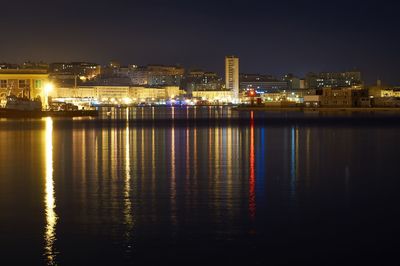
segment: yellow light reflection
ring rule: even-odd
[[[152,171],[151,169],[152,175],[152,191],[155,191],[156,187],[155,188],[156,171],[156,166],[155,149],[156,151],[155,144],[155,129],[153,125],[152,130],[152,149],[151,147],[152,153]]]
[[[53,175],[53,145],[52,141],[53,127],[53,122],[51,116],[46,119],[45,144],[45,175],[46,173],[45,182],[45,207],[46,223],[44,239],[45,241],[45,252],[44,254],[47,260],[47,265],[55,265],[56,254],[55,250],[54,243],[56,239],[56,226],[58,218],[54,208],[56,207],[55,200],[54,184]]]
[[[130,181],[131,179],[131,170],[130,165],[131,161],[130,152],[130,140],[129,119],[127,122],[125,133],[125,173],[124,204],[124,217],[125,223],[127,227],[126,234],[125,239],[126,237],[128,251],[130,251],[132,247],[130,241],[131,243],[131,232],[133,228],[133,216],[132,212],[131,191]],[[129,116],[129,111],[127,108],[127,119]]]

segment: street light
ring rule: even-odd
[[[54,85],[51,83],[49,82],[45,84],[44,89],[44,94],[45,108],[46,110],[49,109],[49,93],[54,90]]]
[[[54,85],[52,83],[48,82],[49,83],[46,83],[44,88],[46,93],[47,94],[53,90],[54,89]]]

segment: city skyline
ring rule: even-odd
[[[5,67],[8,64],[11,69],[16,68],[30,68],[32,69],[36,68],[41,69],[44,65],[48,65],[45,68],[51,72],[49,68],[53,64],[91,64],[100,66],[102,68],[108,68],[113,62],[118,63],[120,67],[129,68],[130,66],[141,67],[157,66],[168,67],[180,67],[189,73],[191,71],[203,71],[218,74],[221,78],[225,76],[226,72],[226,66],[220,63],[223,68],[222,70],[216,70],[206,66],[202,67],[190,67],[178,63],[172,64],[156,63],[134,64],[134,62],[130,62],[121,64],[119,63],[122,61],[113,60],[109,60],[104,63],[102,62],[80,60],[52,61],[48,62],[43,60],[39,60],[35,61],[31,60],[24,60],[19,62],[13,61],[0,61],[0,66],[2,63]],[[299,78],[303,78],[310,74],[330,73],[351,72],[358,72],[362,73],[362,77],[365,85],[369,86],[378,84],[376,82],[382,82],[387,85],[391,85],[396,86],[400,84],[400,79],[392,81],[385,79],[381,76],[377,75],[374,79],[364,74],[366,73],[357,68],[333,69],[333,68],[322,71],[313,71],[311,70],[307,71],[303,74],[288,71],[279,73],[271,72],[256,71],[251,72],[246,69],[243,70],[241,61],[239,74],[242,75],[253,74],[270,76],[273,79],[282,80],[289,74]],[[32,64],[32,66],[23,66],[26,64]],[[235,55],[232,56],[239,58]]]
[[[124,64],[132,63],[140,65],[157,63],[169,65],[180,64],[186,67],[207,69],[223,74],[223,67],[220,63],[220,58],[233,53],[242,59],[241,69],[248,73],[269,73],[275,75],[290,73],[302,76],[309,72],[337,71],[357,69],[364,73],[367,83],[372,83],[378,78],[392,84],[399,84],[398,72],[396,68],[400,56],[395,45],[399,38],[395,33],[400,23],[394,17],[399,4],[393,3],[378,4],[372,1],[353,1],[349,3],[341,0],[333,2],[299,1],[262,2],[256,1],[219,1],[215,3],[207,0],[197,4],[186,3],[182,1],[149,1],[145,3],[134,1],[86,1],[82,3],[74,0],[58,2],[57,7],[49,1],[42,1],[40,5],[36,3],[25,2],[22,9],[14,3],[6,2],[1,20],[7,24],[0,47],[0,61],[21,62],[26,60],[63,61],[92,61],[104,64],[113,58]],[[13,15],[18,10],[18,18]]]

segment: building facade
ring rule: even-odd
[[[321,107],[359,107],[360,103],[363,98],[368,98],[368,91],[363,89],[343,88],[324,88],[324,89],[317,91],[317,95],[321,95]]]
[[[93,86],[80,86],[76,88],[72,87],[59,87],[49,94],[52,98],[63,99],[70,98],[79,99],[88,98],[98,102],[113,103],[125,103],[123,102],[136,103],[160,100],[165,100],[179,96],[180,92],[179,87],[175,86],[154,87],[134,86],[124,86],[102,85],[97,85]]]
[[[232,91],[233,95],[233,101],[235,102],[239,102],[239,89],[240,85],[239,78],[239,58],[235,56],[227,56],[225,59],[225,83],[226,89]]]
[[[233,92],[228,90],[224,90],[218,91],[213,90],[209,91],[193,91],[193,97],[211,103],[229,103],[233,102],[234,98],[235,97]]]
[[[222,80],[216,73],[212,72],[206,72],[199,70],[193,70],[195,71],[190,71],[186,76],[184,80],[184,88],[189,96],[190,95],[191,95],[193,91],[218,91],[222,90],[223,86],[223,82]]]
[[[363,82],[361,76],[361,72],[357,71],[352,71],[348,72],[332,72],[310,73],[307,74],[305,80],[305,85],[307,89],[335,88],[344,88],[362,86]]]
[[[45,85],[49,80],[49,76],[46,70],[22,69],[0,69],[0,100],[5,100],[6,96],[10,95],[14,95],[18,97],[24,97],[30,99],[38,99],[36,98],[44,99],[44,91]]]
[[[301,90],[305,89],[305,80],[297,77],[292,74],[287,74],[282,78],[282,82],[283,81],[287,82],[288,88],[288,89],[293,91],[297,90]]]
[[[56,63],[51,63],[49,67],[49,72],[54,76],[61,75],[65,76],[68,75],[81,77],[87,79],[93,79],[99,75],[100,75],[101,71],[101,66],[97,64],[93,63],[83,62],[60,62]]]
[[[257,74],[240,74],[240,91],[243,92],[251,90],[255,90],[258,94],[269,93],[277,93],[282,92],[288,90],[288,82],[284,81],[277,80],[270,76]]]

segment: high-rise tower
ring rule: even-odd
[[[239,102],[239,58],[235,56],[226,56],[225,61],[226,89],[227,89],[233,92],[233,101],[237,103]]]

